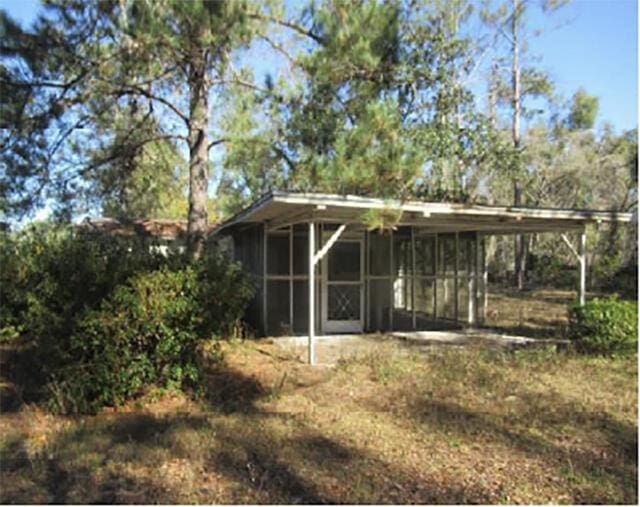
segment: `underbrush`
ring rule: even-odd
[[[9,363],[11,380],[17,385],[25,401],[44,400],[55,411],[66,413],[92,413],[104,406],[118,406],[152,386],[163,388],[196,388],[202,373],[197,351],[203,342],[223,336],[236,330],[253,291],[252,284],[246,279],[240,267],[215,249],[210,249],[201,261],[190,263],[178,252],[158,253],[149,242],[137,237],[132,238],[75,235],[69,228],[31,228],[21,233],[2,236],[0,247],[1,278],[0,283],[0,334],[5,342],[20,343]]]

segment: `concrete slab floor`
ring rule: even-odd
[[[383,344],[390,344],[401,352],[428,352],[436,348],[445,346],[452,347],[481,347],[497,350],[503,349],[508,350],[526,347],[545,346],[562,346],[568,342],[564,340],[545,340],[502,334],[486,329],[467,329],[451,331],[428,331],[394,332],[382,334],[343,334],[316,336],[316,357],[319,364],[334,364],[340,360],[368,353],[377,345]],[[271,337],[272,342],[306,361],[306,351],[308,340],[306,336]]]

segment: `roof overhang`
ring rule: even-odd
[[[264,223],[272,230],[310,221],[330,223],[363,224],[363,214],[369,210],[393,209],[401,213],[399,226],[408,225],[418,226],[432,232],[451,232],[478,231],[493,234],[508,234],[534,232],[555,232],[582,231],[587,223],[616,222],[632,222],[632,214],[613,211],[607,211],[496,206],[478,204],[411,201],[398,201],[348,195],[343,196],[330,194],[273,192],[264,196],[216,228],[214,234],[242,224]]]

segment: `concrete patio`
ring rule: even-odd
[[[536,339],[520,336],[502,334],[490,329],[461,329],[463,330],[395,332],[380,334],[339,334],[320,336],[315,336],[315,351],[318,364],[331,365],[335,364],[341,359],[351,358],[369,353],[378,345],[384,344],[393,346],[400,352],[429,352],[442,347],[478,347],[495,350],[513,350],[517,349],[543,346],[562,347],[567,344],[568,340],[542,339]],[[306,336],[271,337],[273,343],[292,353],[304,358],[307,350],[308,340]]]

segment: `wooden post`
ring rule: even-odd
[[[370,261],[369,246],[370,242],[369,231],[365,229],[364,249],[365,247],[365,268],[364,272],[365,294],[365,326],[366,330],[370,330],[371,326],[370,311],[370,293],[371,289],[370,278]]]
[[[585,304],[586,294],[586,232],[582,231],[580,235],[579,252],[579,267],[580,271],[579,280],[579,303],[581,306]]]
[[[416,273],[415,246],[415,227],[411,226],[411,297],[412,319],[412,328],[415,330],[417,327],[416,311],[415,304],[416,282],[417,278]]]
[[[457,232],[455,233],[454,252],[454,319],[457,324],[459,321],[459,315],[458,278],[458,273],[459,251],[459,233]]]
[[[390,283],[390,293],[389,320],[389,327],[388,331],[393,331],[393,317],[395,302],[395,276],[394,255],[393,248],[394,250],[393,237],[393,232],[391,229],[390,234],[390,259],[389,257],[390,271],[389,277]]]
[[[473,276],[474,283],[474,291],[473,295],[474,305],[474,324],[476,325],[480,322],[479,315],[479,308],[478,301],[480,278],[481,264],[480,259],[481,251],[481,247],[480,234],[476,231],[475,238],[475,254],[474,277]]]
[[[435,264],[434,283],[433,292],[434,296],[433,303],[433,320],[435,321],[438,316],[437,312],[438,306],[437,302],[438,296],[438,288],[439,266],[439,248],[438,235],[436,232],[434,241],[435,249]]]
[[[267,248],[268,243],[267,238],[267,229],[266,225],[263,225],[263,299],[262,303],[263,315],[263,324],[264,336],[268,335],[267,322],[268,324],[267,311],[267,257],[268,253]]]
[[[315,246],[315,225],[312,220],[309,224],[309,326],[308,349],[308,356],[309,364],[314,365],[316,361],[315,354],[315,346],[314,342],[315,338],[315,264],[314,260]]]
[[[483,295],[483,310],[482,314],[483,324],[486,319],[488,303],[488,275],[487,262],[486,241],[486,237],[483,237],[482,242],[482,274],[484,294]]]
[[[294,332],[293,328],[294,322],[294,294],[293,271],[293,224],[289,228],[289,324],[290,332],[293,336]]]
[[[473,267],[476,259],[471,254],[471,245],[469,241],[468,244],[465,264],[466,263],[468,299],[467,322],[470,326],[475,324],[474,307],[474,282],[475,270]]]

